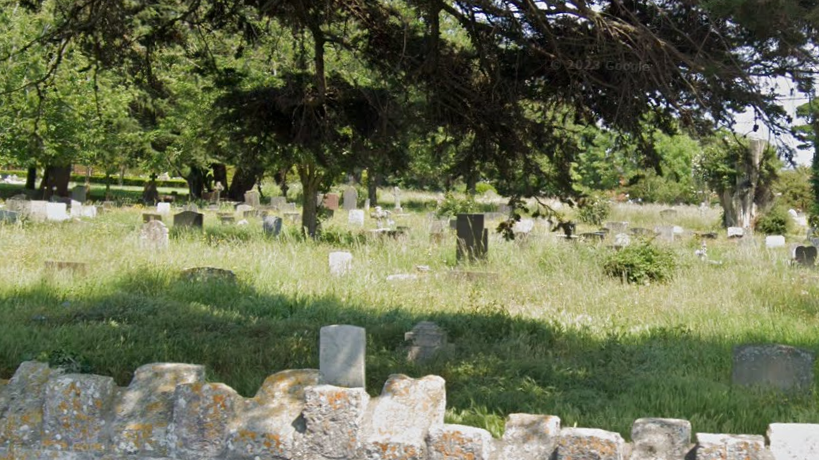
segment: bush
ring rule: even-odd
[[[626,247],[610,255],[604,263],[604,270],[607,275],[617,277],[630,283],[648,284],[650,282],[664,282],[670,280],[676,267],[676,263],[673,253],[669,250],[656,247],[647,242]]]
[[[603,221],[607,218],[610,212],[611,208],[610,202],[606,199],[602,197],[594,197],[584,201],[579,207],[577,213],[578,220],[589,225],[602,225]]]
[[[491,184],[484,182],[480,182],[476,184],[476,193],[480,195],[484,195],[488,192],[493,192],[491,193],[497,194],[497,190]]]
[[[792,225],[792,220],[785,206],[781,205],[774,206],[764,214],[758,218],[755,224],[755,230],[768,235],[784,235],[788,233]]]
[[[454,216],[465,213],[475,213],[478,209],[478,205],[472,197],[468,196],[464,198],[460,198],[449,192],[445,196],[444,200],[441,202],[435,212],[437,217]]]

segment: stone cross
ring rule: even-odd
[[[214,189],[213,201],[219,204],[220,200],[221,193],[224,189],[224,187],[220,181],[217,181],[215,185],[213,191]]]
[[[324,384],[352,388],[365,388],[365,362],[366,340],[365,328],[347,325],[333,325],[320,328],[320,346],[319,383]]]

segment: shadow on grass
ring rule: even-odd
[[[497,435],[502,432],[502,421],[509,413],[522,412],[559,415],[565,426],[585,426],[614,430],[628,437],[633,420],[640,417],[668,417],[689,419],[697,432],[764,433],[768,423],[814,421],[819,417],[815,397],[797,398],[730,387],[731,348],[735,343],[703,340],[686,327],[656,328],[626,335],[613,332],[603,337],[586,329],[510,316],[501,307],[465,305],[460,311],[423,314],[402,309],[378,310],[344,302],[334,297],[295,297],[262,293],[242,283],[213,281],[197,282],[159,272],[128,273],[98,297],[66,300],[70,292],[46,282],[32,289],[12,292],[0,298],[0,377],[8,378],[22,361],[40,356],[83,365],[82,370],[113,376],[119,385],[127,385],[136,367],[151,362],[183,362],[205,364],[209,380],[225,382],[245,396],[253,395],[266,376],[284,369],[317,368],[319,329],[328,324],[354,324],[367,329],[367,389],[376,395],[390,374],[403,373],[416,377],[434,373],[447,379],[448,421],[485,427]],[[433,320],[446,330],[453,349],[422,365],[407,361],[403,334],[421,320]],[[815,344],[793,344],[816,350]]]

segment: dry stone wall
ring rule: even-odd
[[[771,424],[767,439],[761,436],[696,433],[693,444],[691,425],[688,421],[668,419],[640,419],[634,422],[630,444],[616,433],[590,428],[562,428],[558,416],[517,414],[509,415],[503,439],[495,439],[484,429],[444,423],[446,382],[437,375],[414,379],[401,375],[391,375],[379,397],[372,398],[361,388],[345,388],[320,384],[317,370],[288,370],[269,376],[253,398],[244,398],[223,384],[205,382],[203,367],[185,364],[151,364],[138,368],[128,388],[118,388],[110,377],[64,373],[37,362],[24,362],[9,382],[0,381],[0,459],[39,459],[72,460],[108,459],[343,460],[806,460],[819,458],[819,425],[797,424]]]

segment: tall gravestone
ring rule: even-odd
[[[348,211],[357,209],[358,191],[353,187],[348,187],[343,194],[343,208]]]
[[[485,259],[488,252],[488,230],[484,228],[484,214],[458,214],[456,225],[458,243],[456,251],[457,259],[459,261],[466,259],[472,262],[479,260]]]
[[[324,384],[352,388],[365,388],[365,364],[366,336],[364,328],[347,325],[333,325],[320,328],[320,348],[319,383]]]
[[[83,185],[78,185],[72,188],[72,200],[82,203],[85,203],[87,200],[87,188]]]
[[[248,190],[244,195],[244,202],[248,205],[255,207],[260,207],[260,196],[258,191],[254,190]]]
[[[175,227],[197,229],[201,230],[203,227],[203,221],[204,215],[200,213],[191,211],[184,211],[174,216],[173,221]]]

